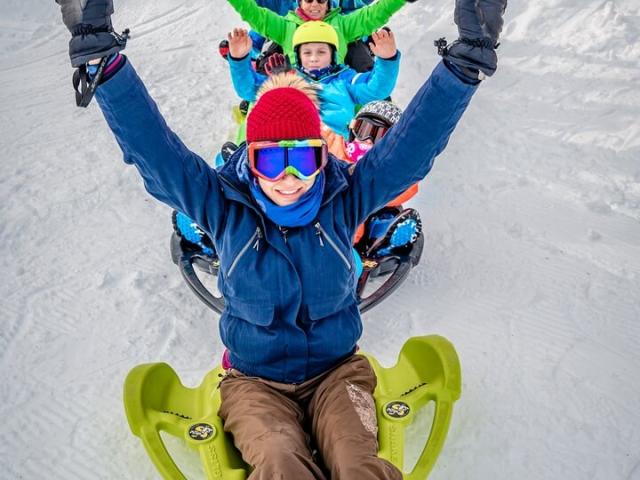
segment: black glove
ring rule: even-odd
[[[290,62],[287,56],[279,53],[275,53],[270,56],[264,65],[264,69],[267,75],[271,76],[287,72],[292,70]]]
[[[479,71],[488,76],[492,76],[497,67],[497,56],[495,50],[498,46],[498,41],[503,25],[503,16],[507,6],[507,0],[456,0],[454,19],[459,31],[459,39],[446,47],[443,39],[436,42],[440,53],[445,59],[459,67],[467,74]]]
[[[63,20],[72,35],[69,45],[69,51],[72,67],[80,67],[91,60],[99,59],[120,51],[125,48],[128,30],[122,35],[116,34],[113,30],[110,17],[114,10],[112,0],[55,0],[61,7]]]

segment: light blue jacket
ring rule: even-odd
[[[373,70],[365,73],[359,73],[345,65],[335,72],[320,79],[315,80],[298,69],[298,73],[307,81],[321,86],[320,97],[320,111],[323,122],[335,132],[346,138],[348,134],[348,125],[356,113],[356,106],[365,104],[371,101],[384,99],[390,96],[396,85],[399,71],[400,57],[399,51],[394,58],[386,60],[376,57]],[[255,101],[257,92],[262,84],[268,77],[253,70],[250,58],[247,56],[241,59],[234,59],[229,56],[230,73],[235,90],[239,97],[250,102]]]
[[[238,175],[236,166],[245,152],[241,147],[220,170],[213,170],[201,157],[189,150],[168,126],[132,66],[128,63],[96,91],[97,100],[123,152],[126,163],[135,165],[143,179],[145,188],[154,197],[193,219],[212,239],[221,260],[217,286],[227,302],[219,324],[222,341],[229,350],[231,363],[245,374],[288,383],[299,383],[330,369],[354,352],[363,329],[356,298],[356,279],[351,241],[358,226],[373,212],[427,175],[436,157],[445,147],[451,134],[477,87],[463,82],[441,62],[410,103],[398,124],[353,167],[331,157],[325,171],[325,190],[317,218],[306,226],[289,230],[285,237],[278,227],[265,217],[250,193],[248,185]]]

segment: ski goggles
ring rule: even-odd
[[[305,3],[310,4],[314,2],[315,1],[319,4],[323,4],[327,3],[328,0],[304,0]]]
[[[381,122],[379,122],[374,119],[364,117],[362,118],[355,119],[350,127],[349,137],[349,141],[352,142],[355,140],[363,141],[370,140],[375,143],[385,135],[389,129],[389,127]]]
[[[276,142],[263,141],[249,143],[248,150],[250,169],[254,175],[269,181],[276,181],[282,178],[287,174],[292,174],[302,180],[309,180],[319,173],[325,166],[328,160],[328,151],[326,143],[321,139],[310,139],[308,140],[287,140]]]

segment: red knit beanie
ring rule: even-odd
[[[253,108],[248,114],[246,128],[246,136],[247,142],[309,139],[314,138],[321,138],[321,123],[319,114],[315,104],[308,94],[295,87],[278,87],[267,91],[262,94]]]

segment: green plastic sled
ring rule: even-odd
[[[131,370],[126,379],[124,389],[124,400],[127,419],[133,433],[141,439],[148,454],[164,479],[186,479],[171,458],[160,436],[160,430],[181,438],[198,451],[207,478],[213,480],[244,480],[248,476],[249,468],[224,432],[221,420],[217,414],[220,403],[218,384],[223,371],[220,367],[208,373],[198,388],[187,388],[183,386],[174,370],[166,363],[141,364]],[[371,356],[367,355],[376,373],[378,380],[375,396],[379,426],[379,455],[403,470],[405,429],[414,421],[416,412],[431,400],[435,405],[435,412],[429,436],[416,464],[410,472],[404,472],[404,479],[423,480],[427,478],[443,446],[451,419],[453,403],[459,398],[461,390],[461,375],[458,357],[451,343],[441,336],[412,337],[403,346],[396,365],[385,369]]]

